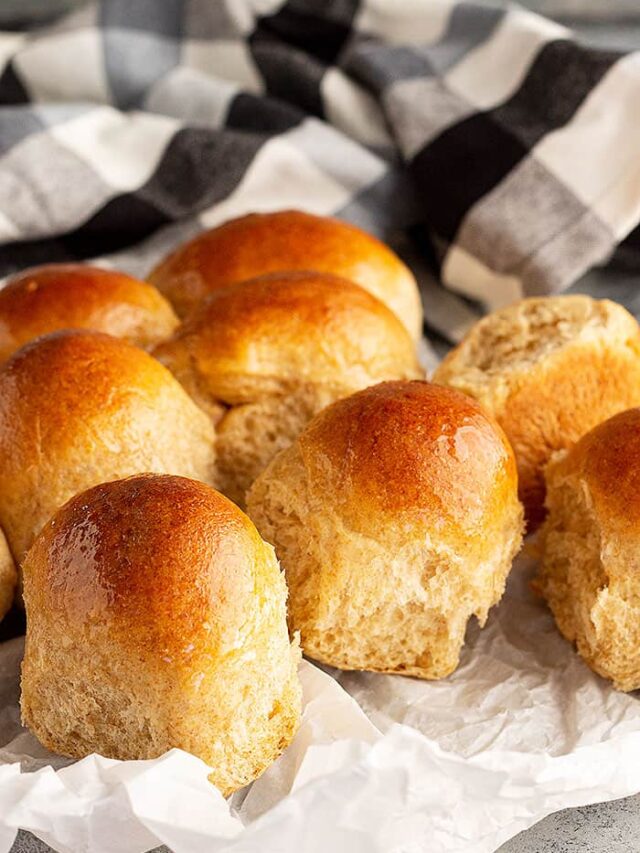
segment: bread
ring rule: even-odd
[[[22,720],[49,750],[78,759],[94,752],[116,759],[148,759],[177,746],[203,759],[212,769],[210,780],[226,795],[252,781],[274,760],[291,739],[299,719],[301,696],[296,667],[300,656],[297,640],[290,644],[286,624],[286,586],[271,547],[264,543],[247,517],[230,502],[205,484],[174,476],[142,475],[97,486],[70,500],[45,527],[27,555],[24,566],[24,593],[27,612],[27,634],[22,676]]]
[[[328,274],[309,272],[273,273],[217,292],[195,309],[170,341],[160,344],[153,353],[169,368],[197,402],[212,415],[217,425],[217,483],[220,490],[242,506],[247,488],[278,451],[289,445],[314,414],[335,400],[384,379],[421,377],[413,342],[396,316],[380,301],[355,284]]]
[[[172,333],[178,322],[172,308],[160,293],[150,285],[122,273],[81,264],[50,264],[28,269],[9,280],[5,287],[0,290],[0,361],[6,360],[10,355],[27,342],[41,335],[67,328],[90,329],[121,337],[143,348],[148,348]]]
[[[0,367],[0,524],[18,563],[42,526],[58,507],[75,494],[95,484],[144,471],[181,474],[210,482],[214,475],[214,435],[209,418],[201,412],[169,372],[151,356],[124,341],[99,333],[78,330],[54,333],[26,345]]]
[[[461,344],[448,355],[433,376],[435,382],[452,386],[476,398],[501,424],[514,449],[518,466],[521,498],[525,506],[529,530],[534,530],[544,516],[544,486],[543,469],[554,451],[569,447],[587,431],[613,414],[640,403],[640,329],[635,319],[621,306],[608,300],[594,300],[587,296],[569,295],[526,299],[488,316],[475,325]]]
[[[513,557],[521,544],[522,508],[518,500],[514,457],[503,432],[474,400],[455,391],[419,381],[380,383],[333,404],[315,417],[291,447],[281,452],[258,478],[248,493],[248,512],[264,538],[275,546],[290,589],[290,627],[300,631],[303,651],[315,660],[341,668],[390,672],[433,679],[449,675],[457,665],[468,619],[474,613],[483,625],[490,607],[500,599]]]
[[[2,619],[10,609],[14,600],[18,577],[17,569],[8,545],[6,538],[0,529],[0,619]]]
[[[640,409],[634,408],[615,416],[591,430],[571,450],[557,453],[546,469],[548,516],[540,532],[541,565],[534,586],[547,599],[561,633],[576,645],[579,653],[593,670],[612,681],[617,689],[628,691],[640,688],[640,576],[638,572],[638,554],[640,550]]]
[[[374,294],[397,314],[415,339],[419,338],[422,328],[422,308],[416,282],[411,272],[391,250],[372,236],[353,226],[335,219],[313,215],[299,211],[288,210],[273,213],[253,214],[234,219],[201,234],[174,250],[151,273],[149,279],[171,302],[182,318],[204,297],[217,289],[264,274],[286,270],[313,270],[330,273],[352,280]]]

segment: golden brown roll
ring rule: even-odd
[[[263,542],[249,519],[228,500],[203,483],[174,476],[142,475],[97,486],[71,499],[47,524],[28,553],[24,566],[24,594],[27,613],[27,638],[22,674],[22,720],[48,749],[77,759],[94,752],[117,759],[148,759],[177,746],[200,757],[212,767],[211,781],[226,795],[255,779],[290,742],[298,722],[301,696],[296,667],[300,656],[297,640],[290,644],[286,624],[286,587],[272,548]]]
[[[179,316],[184,317],[196,304],[213,291],[263,274],[288,270],[311,270],[330,273],[353,281],[375,295],[398,315],[414,338],[419,338],[422,328],[422,306],[416,282],[408,267],[389,248],[372,236],[354,226],[338,220],[293,210],[272,213],[252,214],[234,219],[201,234],[175,249],[152,272],[149,279],[172,303]]]
[[[335,403],[316,416],[292,446],[280,453],[254,483],[248,494],[248,510],[262,536],[274,545],[290,587],[290,627],[300,631],[303,651],[319,661],[345,669],[365,669],[437,679],[451,673],[457,665],[468,619],[474,613],[483,625],[490,607],[500,599],[513,557],[521,544],[522,508],[518,500],[515,462],[510,446],[498,425],[469,396],[424,382],[397,382],[378,384]]]
[[[544,486],[543,469],[554,451],[569,447],[588,430],[613,414],[640,403],[640,329],[635,319],[621,306],[608,300],[595,300],[582,294],[527,299],[487,316],[474,326],[462,343],[447,356],[433,376],[435,382],[455,387],[479,400],[502,426],[514,449],[518,466],[521,499],[525,505],[528,528],[533,530],[544,517]]]
[[[41,527],[58,507],[75,494],[95,484],[144,471],[182,474],[206,481],[212,480],[214,467],[214,435],[209,418],[200,411],[172,375],[149,354],[123,341],[100,333],[76,330],[54,333],[26,345],[0,367],[0,523],[16,561],[20,561]]]
[[[0,620],[4,617],[11,607],[14,600],[15,592],[18,580],[18,573],[4,533],[0,529]]]
[[[100,331],[119,337],[144,348],[148,348],[172,333],[178,322],[171,306],[154,287],[120,272],[79,264],[49,264],[28,269],[10,279],[4,288],[0,289],[0,361],[4,361],[15,351],[29,341],[44,334],[68,328],[89,329]]]
[[[277,452],[290,444],[313,415],[330,403],[368,385],[390,378],[413,378],[421,376],[413,341],[391,310],[361,287],[326,273],[289,272],[268,275],[216,292],[193,311],[171,340],[160,345],[153,354],[169,368],[197,402],[215,418],[217,435],[217,487],[242,506],[247,489]]]
[[[628,691],[640,688],[640,575],[637,570],[640,550],[640,409],[634,408],[615,416],[591,430],[568,451],[557,453],[546,469],[548,515],[540,531],[541,567],[534,585],[546,599],[562,634],[577,646],[577,650],[591,668],[612,681],[617,689]]]

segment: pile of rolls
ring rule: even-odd
[[[142,281],[112,270],[82,265],[50,265],[23,271],[0,290],[0,612],[24,605],[27,627],[21,698],[23,721],[47,748],[75,758],[95,752],[122,760],[154,757],[175,746],[189,751],[209,763],[212,782],[226,795],[251,782],[280,754],[295,734],[302,703],[296,667],[302,653],[327,665],[435,679],[455,670],[471,617],[483,624],[500,597],[526,528],[536,534],[541,557],[535,588],[547,601],[560,629],[592,668],[625,691],[640,687],[640,583],[635,554],[640,540],[640,408],[640,327],[622,306],[582,296],[531,298],[497,312],[476,324],[427,381],[415,353],[423,322],[416,280],[391,249],[352,225],[292,210],[240,217],[179,246]]]

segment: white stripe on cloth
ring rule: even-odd
[[[178,121],[169,117],[137,112],[124,113],[107,106],[99,106],[87,113],[51,128],[50,133],[55,139],[91,167],[99,177],[111,186],[114,192],[134,190],[146,182],[155,171],[160,157],[168,143],[180,126]]]
[[[55,101],[91,101],[103,104],[112,100],[105,66],[102,33],[96,28],[83,28],[69,31],[51,33],[38,40],[29,41],[17,50],[14,60],[14,65],[21,79],[27,87],[31,100],[36,102]]]
[[[374,97],[350,78],[340,68],[330,68],[323,76],[321,90],[325,114],[329,122],[347,135],[365,145],[385,147],[393,144],[387,128],[382,110]]]
[[[570,188],[574,194],[606,223],[618,239],[622,239],[640,218],[640,188],[638,176],[640,153],[640,52],[630,54],[617,62],[590,93],[567,125],[545,136],[533,150],[533,155]]]
[[[387,0],[363,0],[354,20],[354,28],[357,32],[378,37],[390,44],[431,44],[440,40],[445,32],[451,15],[456,5],[455,0],[395,0],[391,3]]]
[[[235,190],[225,199],[201,214],[200,219],[204,227],[213,227],[228,219],[254,211],[263,212],[286,208],[296,208],[319,214],[329,214],[343,205],[351,198],[354,187],[345,185],[332,178],[328,171],[323,170],[296,142],[296,138],[290,134],[284,134],[266,142],[259,151]]]
[[[229,81],[216,79],[188,68],[179,67],[163,77],[152,86],[145,99],[144,110],[177,119],[187,124],[202,125],[220,128],[224,126],[229,107],[240,90],[238,85]]]
[[[20,33],[0,32],[0,72],[9,60],[20,50],[27,40],[27,35]]]
[[[488,311],[500,308],[522,298],[524,294],[521,280],[516,275],[502,275],[495,272],[459,246],[453,245],[446,256],[441,272],[444,283],[452,289],[483,304]]]
[[[234,82],[246,91],[257,94],[264,91],[264,84],[252,57],[246,41],[230,39],[226,40],[200,41],[187,39],[182,45],[181,64],[211,76],[221,79]]]
[[[444,84],[475,108],[485,110],[496,106],[506,100],[520,87],[535,57],[544,44],[556,39],[569,37],[570,33],[565,27],[519,8],[511,8],[488,39],[470,52],[444,75]]]
[[[19,228],[0,210],[0,244],[5,243],[20,239],[21,236]]]

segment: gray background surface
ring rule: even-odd
[[[500,853],[640,853],[640,794],[622,800],[564,811],[550,816],[500,847]],[[624,49],[640,49],[640,0],[524,0],[522,4],[572,27],[587,41],[609,47]],[[572,290],[602,295],[604,289],[609,297],[625,304],[636,316],[640,316],[640,290],[638,276],[621,271],[595,270],[575,285]],[[80,4],[83,0],[0,0],[0,27],[12,27],[54,16],[63,8]],[[20,832],[11,853],[39,853],[50,849],[26,832]],[[486,5],[496,5],[492,0],[475,0]]]

